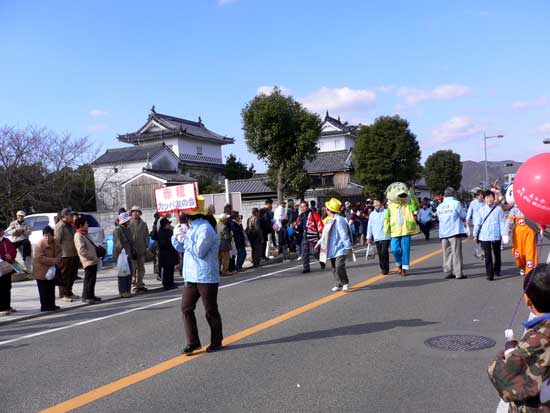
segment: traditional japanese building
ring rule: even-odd
[[[144,125],[137,131],[116,136],[120,142],[131,145],[121,148],[109,149],[92,163],[96,189],[96,203],[97,211],[113,211],[123,207],[130,208],[134,203],[143,208],[154,208],[154,190],[159,187],[195,181],[197,176],[208,176],[215,182],[223,182],[223,169],[222,146],[234,143],[234,139],[216,133],[206,128],[200,117],[196,122],[156,112],[153,106]]]

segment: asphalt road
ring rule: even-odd
[[[469,241],[464,246],[466,280],[443,280],[440,254],[426,255],[440,249],[438,240],[426,241],[417,238],[413,242],[412,259],[420,259],[407,278],[395,276],[381,277],[376,263],[366,263],[363,251],[357,263],[347,262],[351,284],[368,284],[347,293],[331,294],[332,275],[313,264],[315,271],[303,275],[296,261],[225,279],[219,297],[225,337],[231,342],[222,352],[189,358],[179,354],[184,344],[178,291],[154,294],[89,307],[0,327],[0,412],[40,412],[57,405],[50,412],[290,412],[494,412],[499,398],[486,377],[487,365],[503,343],[503,336],[521,293],[522,280],[515,269],[509,249],[504,250],[504,276],[491,283],[484,279],[482,262],[473,258],[473,243]],[[485,351],[453,352],[431,349],[424,344],[425,339],[446,334],[474,334],[494,338],[498,345]],[[197,314],[203,346],[209,344],[209,331],[199,302]],[[517,335],[523,330],[518,323],[528,315],[522,304],[514,326]]]

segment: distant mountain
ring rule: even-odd
[[[480,187],[480,182],[485,180],[485,165],[484,161],[479,162],[471,161],[463,161],[462,178],[461,186],[463,190],[469,190],[475,187]],[[505,160],[503,161],[493,161],[487,162],[488,173],[489,181],[491,182],[500,177],[500,183],[504,182],[504,175],[512,173],[516,173],[522,163],[510,160]],[[511,166],[503,166],[506,164],[514,164]]]

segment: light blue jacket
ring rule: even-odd
[[[384,230],[385,210],[384,208],[381,208],[377,211],[376,209],[371,212],[368,219],[367,234],[367,240],[373,240],[374,242],[384,240],[388,240],[390,239],[389,235],[385,234]]]
[[[171,239],[171,243],[173,247],[177,252],[182,253],[185,251],[184,246],[184,242],[179,240],[178,239],[175,235],[172,235]]]
[[[334,258],[347,255],[348,251],[352,249],[352,245],[350,235],[350,229],[345,218],[338,214],[336,214],[333,219],[334,220],[329,236],[327,254],[327,258]]]
[[[480,218],[480,222],[475,228],[474,235],[481,241],[499,241],[506,230],[505,227],[505,217],[502,209],[498,204],[490,214],[482,226],[482,222],[492,209],[492,206],[484,205],[479,209]]]
[[[439,223],[439,238],[442,239],[458,236],[466,236],[464,221],[466,217],[466,212],[459,201],[452,197],[445,197],[442,203],[439,204],[437,208],[437,212]]]
[[[218,236],[209,222],[204,219],[197,219],[192,221],[184,243],[183,277],[186,282],[203,283],[207,284],[220,282],[218,253],[219,247],[219,243]]]
[[[418,219],[418,222],[423,223],[427,223],[432,221],[432,210],[429,206],[428,208],[422,208],[418,211],[417,215]]]
[[[479,201],[478,199],[474,199],[470,204],[467,211],[466,220],[468,223],[471,219],[473,224],[474,230],[481,222],[481,220],[479,215],[479,211],[481,207],[485,205],[485,203],[483,200]]]

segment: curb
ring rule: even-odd
[[[114,297],[103,299],[101,303],[91,304],[83,303],[74,305],[69,307],[61,308],[58,310],[50,312],[40,312],[26,315],[11,319],[0,320],[0,328],[5,325],[28,320],[32,319],[60,313],[75,309],[79,309],[84,307],[93,306],[97,306],[98,304],[110,302],[117,300],[121,300],[125,298],[117,296],[112,296]],[[146,293],[139,295],[141,296],[145,296],[149,294],[165,291],[163,287],[150,288]],[[178,286],[183,284],[175,284]]]

